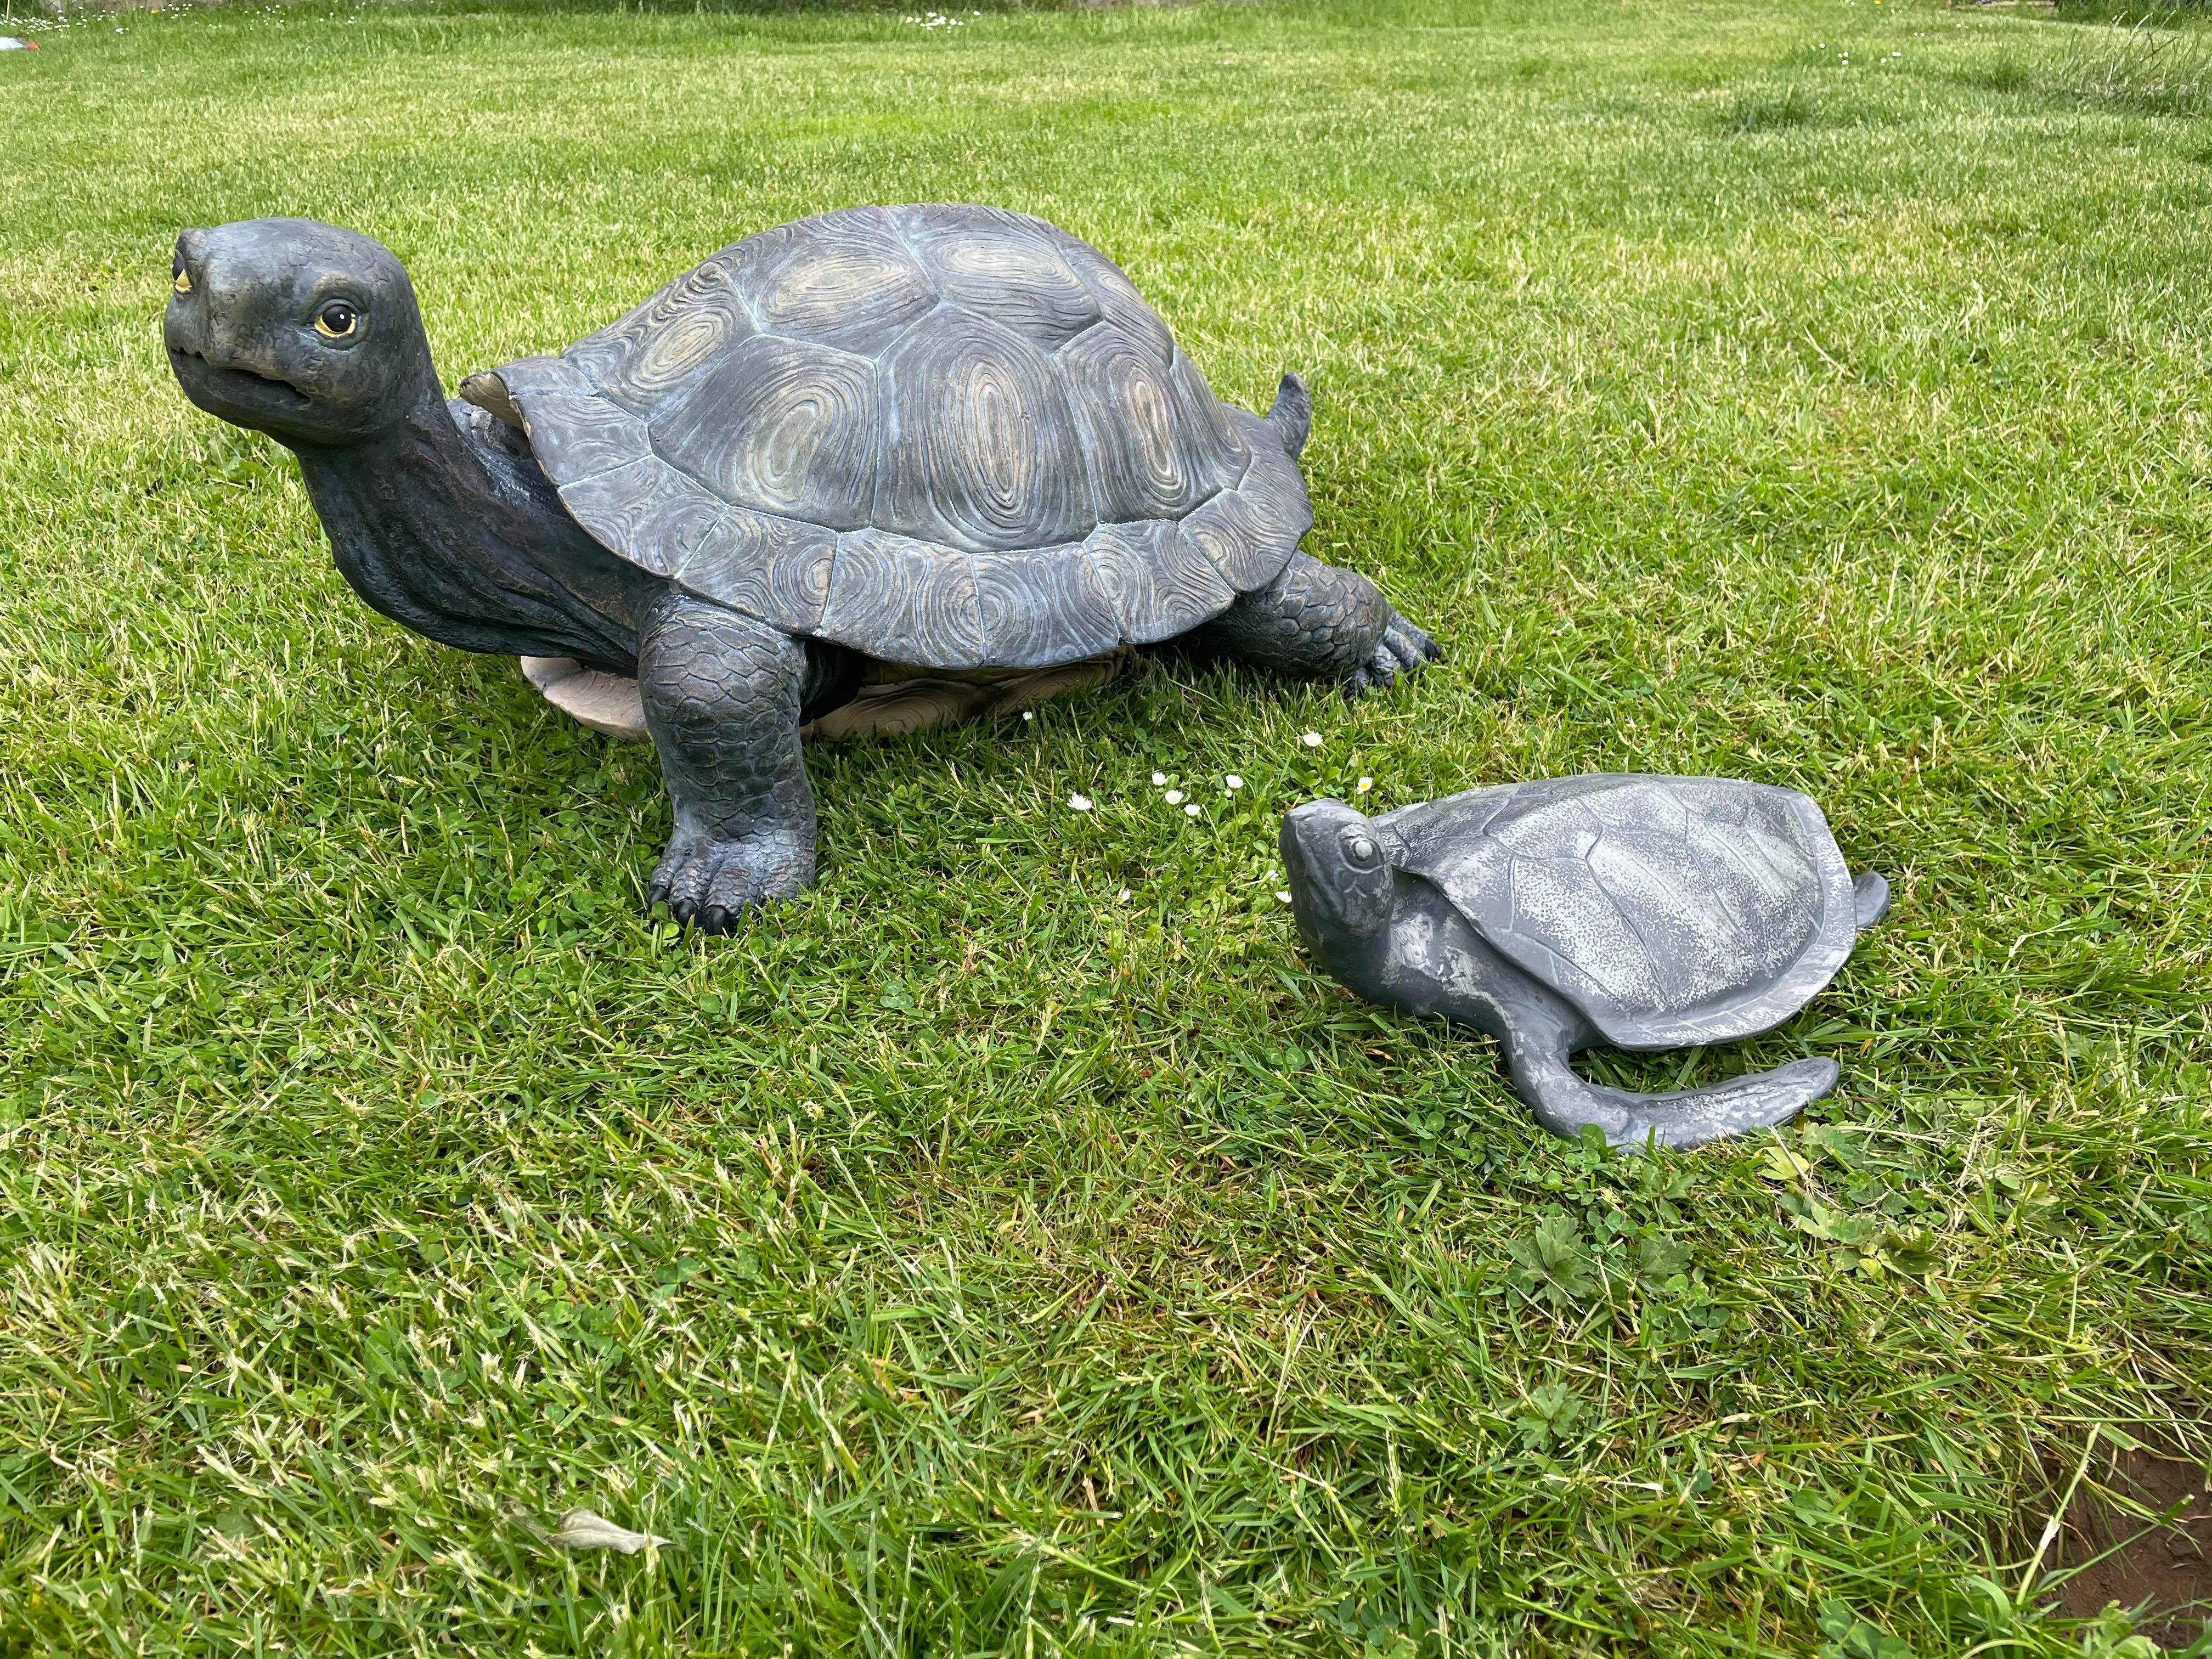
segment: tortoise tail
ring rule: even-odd
[[[1294,459],[1301,453],[1310,432],[1311,419],[1311,400],[1303,380],[1294,373],[1285,373],[1279,382],[1277,397],[1264,421],[1276,431],[1286,454]]]

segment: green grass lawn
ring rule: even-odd
[[[2106,24],[1869,0],[1437,2],[985,15],[928,31],[897,18],[303,9],[93,20],[0,67],[0,1654],[1020,1655],[2118,1654],[2124,1624],[2071,1625],[2030,1561],[2060,1486],[2131,1437],[2206,1455],[2212,1382],[2212,1105],[2208,1105],[2212,128]],[[978,199],[1047,215],[1120,260],[1224,396],[1261,409],[1285,367],[1315,386],[1313,550],[1370,574],[1452,653],[1415,686],[1355,704],[1238,672],[1172,666],[1012,722],[815,753],[825,862],[817,888],[724,941],[684,937],[641,908],[668,817],[652,757],[566,723],[502,660],[462,657],[373,616],[337,578],[288,456],[191,410],[158,350],[171,240],[181,226],[300,212],[371,232],[410,264],[445,376],[562,346],[730,240],[839,204]],[[1358,1006],[1312,969],[1274,893],[1279,812],[1372,778],[1371,803],[1589,769],[1728,773],[1807,789],[1899,900],[1826,994],[1767,1040],[1592,1068],[1649,1087],[1832,1054],[1845,1085],[1780,1136],[1686,1156],[1620,1158],[1541,1135],[1505,1087],[1493,1045]],[[674,1540],[637,1558],[562,1553],[544,1535],[575,1504]],[[1196,821],[1160,802],[1156,769],[1206,805]]]

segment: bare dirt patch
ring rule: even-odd
[[[2060,1588],[2061,1599],[2070,1613],[2087,1618],[2115,1603],[2124,1609],[2149,1605],[2137,1631],[2166,1647],[2186,1647],[2212,1620],[2212,1488],[2204,1463],[2192,1457],[2148,1449],[2108,1451],[2101,1448],[2067,1510],[2064,1528],[2053,1546],[2053,1567],[2078,1569]]]

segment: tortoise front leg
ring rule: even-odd
[[[1368,579],[1298,551],[1273,584],[1241,596],[1228,611],[1196,632],[1199,643],[1292,677],[1335,680],[1354,696],[1374,685],[1387,686],[1443,654],[1431,636],[1398,614]]]
[[[808,657],[802,644],[762,622],[671,590],[654,599],[641,629],[638,685],[674,812],[674,833],[649,885],[649,901],[666,903],[674,917],[711,933],[727,933],[751,904],[799,893],[811,880],[815,869],[816,809],[803,763],[799,732]]]

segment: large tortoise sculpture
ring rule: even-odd
[[[406,271],[379,242],[312,221],[265,218],[181,235],[163,331],[174,374],[195,404],[293,448],[345,579],[374,609],[435,641],[469,651],[569,659],[603,674],[635,677],[673,807],[674,833],[649,888],[680,919],[720,932],[755,902],[798,891],[814,872],[816,818],[799,732],[871,683],[906,677],[1012,678],[1180,637],[1285,673],[1337,680],[1354,693],[1417,668],[1437,650],[1364,579],[1297,550],[1312,517],[1298,466],[1310,405],[1290,375],[1265,419],[1222,404],[1118,267],[1083,241],[1036,218],[975,205],[848,209],[771,229],[717,252],[625,317],[564,350],[472,376],[444,398]]]

